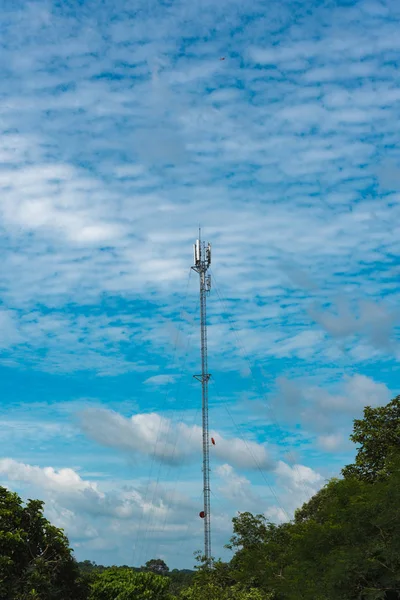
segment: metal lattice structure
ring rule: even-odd
[[[207,340],[207,318],[206,303],[207,295],[211,289],[211,277],[207,273],[211,263],[211,245],[201,241],[201,235],[199,231],[199,238],[194,245],[194,266],[191,268],[199,274],[200,284],[200,318],[201,340],[201,375],[194,376],[202,384],[202,434],[203,456],[203,486],[204,508],[200,515],[204,520],[204,554],[207,564],[210,564],[211,556],[210,481],[209,453],[210,447],[208,405],[208,382],[210,378],[208,371]]]

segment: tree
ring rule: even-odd
[[[90,600],[169,600],[170,596],[168,592],[169,588],[169,579],[149,572],[145,573],[140,573],[136,572],[131,569],[115,568],[115,567],[106,570],[98,576],[91,589]]]
[[[168,574],[169,570],[169,568],[165,562],[161,559],[152,559],[146,562],[144,570],[147,571],[151,572],[158,575],[162,575],[164,576]]]
[[[326,485],[319,490],[309,501],[303,504],[303,506],[295,511],[294,519],[295,523],[300,523],[305,522],[312,519],[318,520],[319,516],[321,507],[323,507],[325,502],[327,501],[330,494],[330,486]],[[334,477],[330,482],[337,481]]]
[[[396,591],[400,589],[400,456],[387,466],[392,474],[385,479],[371,483],[355,477],[332,481],[324,488],[323,501],[313,505],[306,519],[298,519],[291,529],[287,563],[282,572],[282,577],[273,581],[275,588],[286,600],[296,600],[300,598],[307,600],[371,600],[399,598]]]
[[[233,519],[234,534],[228,547],[236,551],[229,565],[229,574],[235,583],[230,589],[246,590],[256,589],[257,593],[272,594],[275,599],[284,600],[400,600],[400,395],[384,407],[365,409],[363,419],[355,421],[352,440],[359,445],[355,463],[343,469],[344,479],[333,479],[296,512],[293,522],[278,525],[270,524],[263,515],[241,514]],[[226,590],[219,596],[213,587],[215,597],[225,598]],[[218,581],[211,578],[208,585],[218,585]]]
[[[232,518],[234,535],[227,547],[231,549],[234,547],[248,549],[255,547],[266,540],[268,536],[269,523],[263,514],[253,515],[248,512],[239,513],[239,516]]]
[[[24,507],[20,496],[0,486],[0,600],[22,600],[37,598],[41,600],[78,600],[85,597],[87,591],[80,577],[79,569],[70,549],[68,540],[61,529],[54,527],[43,515],[43,502],[30,499]]]
[[[385,406],[374,408],[368,407],[364,408],[364,418],[354,421],[353,433],[350,437],[353,442],[360,445],[357,452],[355,463],[345,467],[342,472],[345,477],[354,476],[371,482],[388,475],[387,461],[393,452],[400,444],[400,396],[398,396]]]
[[[272,600],[273,596],[269,594],[265,594],[262,590],[253,588],[249,586],[240,584],[236,582],[233,576],[233,572],[229,564],[220,560],[216,561],[212,560],[212,569],[205,556],[198,552],[196,558],[198,565],[191,585],[182,590],[179,597],[182,600]],[[250,515],[250,513],[245,514]]]
[[[219,586],[210,582],[205,585],[194,584],[188,588],[181,592],[180,599],[183,600],[272,600],[273,596],[269,594],[265,594],[262,590],[253,588],[247,589],[237,585],[226,588]]]
[[[177,596],[181,590],[188,587],[192,584],[195,573],[191,570],[182,570],[174,569],[167,574],[171,582],[170,590],[173,596]]]
[[[270,522],[262,515],[254,516],[250,513],[242,513],[233,519],[233,528],[234,534],[227,546],[230,550],[236,549],[236,553],[230,562],[231,574],[235,581],[248,588],[260,588],[267,594],[272,594],[276,587],[271,583],[281,576],[288,559],[286,557],[290,543],[290,532],[292,525],[288,523],[277,525]]]

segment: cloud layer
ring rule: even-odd
[[[175,465],[200,458],[202,450],[202,432],[201,427],[194,425],[190,426],[182,422],[176,422],[155,413],[134,415],[130,418],[126,418],[119,414],[106,409],[91,408],[82,412],[80,416],[80,424],[86,435],[103,445],[125,451],[133,455],[141,455],[155,458],[163,463]],[[211,431],[209,436],[214,438],[215,445],[210,445],[212,456],[218,460],[227,461],[240,468],[249,469],[271,469],[275,462],[264,445],[238,438],[226,439],[217,432]]]
[[[267,345],[272,356],[324,360],[328,342],[307,316],[309,312],[330,335],[362,335],[351,345],[353,359],[363,362],[377,353],[398,355],[397,345],[392,339],[397,320],[391,257],[397,254],[398,194],[397,180],[383,175],[397,165],[392,123],[396,121],[400,95],[391,58],[398,50],[395,4],[358,1],[355,6],[314,4],[307,13],[289,1],[270,5],[268,22],[258,14],[257,3],[244,10],[236,0],[222,1],[221,6],[175,3],[172,8],[151,3],[133,21],[122,0],[112,20],[106,10],[66,12],[45,2],[9,12],[2,30],[5,91],[2,114],[0,215],[6,241],[3,251],[5,309],[18,308],[3,324],[8,347],[21,361],[33,359],[38,368],[78,370],[73,354],[89,354],[82,366],[107,373],[134,369],[137,364],[127,359],[124,339],[139,346],[148,338],[156,355],[159,351],[161,320],[174,314],[177,293],[182,295],[197,223],[206,214],[207,234],[215,245],[215,266],[226,297],[236,300],[233,318],[245,333],[251,350],[258,353]],[[63,308],[68,305],[91,307],[116,295],[133,301],[143,292],[155,299],[152,319],[143,319],[139,331],[126,319],[121,334],[120,316],[109,324],[102,339],[97,336],[95,321]],[[223,321],[209,338],[220,351],[235,351]],[[310,300],[322,305],[333,302],[339,287],[344,295],[335,318],[310,306]],[[269,326],[268,343],[253,322],[254,314],[260,326]],[[51,338],[50,352],[44,357],[36,349]],[[353,315],[349,302],[359,303],[359,317]],[[212,33],[214,22],[220,22],[218,39]],[[189,37],[181,38],[183,23]],[[15,39],[21,44],[16,56]]]
[[[45,514],[58,526],[64,528],[74,547],[78,558],[86,556],[89,551],[94,556],[103,554],[108,562],[114,564],[116,560],[140,564],[174,544],[176,555],[184,554],[175,549],[177,543],[188,551],[187,560],[193,551],[190,536],[200,536],[202,523],[198,516],[200,502],[188,492],[191,486],[184,482],[179,486],[157,482],[134,486],[116,482],[112,488],[96,481],[85,479],[72,469],[68,468],[57,470],[51,467],[40,467],[22,463],[11,459],[0,459],[0,477],[13,487],[22,485],[30,497],[39,494],[45,501]],[[239,511],[264,509],[267,517],[276,521],[285,520],[293,516],[293,511],[300,501],[306,501],[322,482],[322,477],[311,469],[302,465],[291,467],[281,460],[274,471],[277,479],[284,483],[284,494],[280,499],[275,495],[270,497],[271,489],[264,485],[254,489],[247,478],[238,474],[232,466],[226,463],[216,468],[214,478],[216,483],[212,501],[213,513],[212,522],[214,543],[221,547],[231,534],[230,516],[226,514],[227,506],[235,506],[232,516]]]

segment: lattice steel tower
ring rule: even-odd
[[[207,325],[206,302],[207,295],[210,291],[211,287],[211,277],[207,273],[211,263],[211,245],[201,241],[201,233],[199,229],[199,238],[193,246],[194,252],[194,266],[191,268],[199,274],[200,284],[200,318],[201,340],[201,366],[202,370],[201,375],[193,376],[202,383],[202,434],[203,456],[203,484],[204,508],[200,515],[204,520],[204,553],[207,564],[210,564],[211,556],[210,496],[210,479],[209,456],[210,443],[209,434],[208,397],[208,382],[210,378],[208,371],[207,342]]]

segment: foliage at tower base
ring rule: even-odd
[[[68,540],[62,530],[55,528],[43,515],[43,502],[30,499],[24,507],[21,498],[15,493],[11,492],[4,487],[0,487],[0,600],[67,600],[71,599],[80,600],[87,597],[87,589],[81,579],[78,566],[72,555]]]

